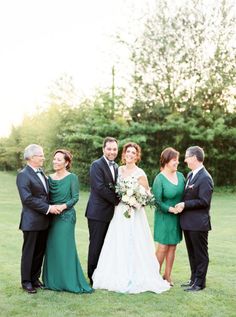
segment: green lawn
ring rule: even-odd
[[[175,285],[171,290],[162,294],[145,293],[134,295],[127,295],[104,291],[96,291],[91,295],[86,294],[80,295],[63,292],[57,292],[41,290],[35,295],[24,293],[20,286],[20,261],[22,241],[22,234],[18,227],[21,207],[15,183],[15,176],[11,174],[0,172],[0,296],[0,316],[41,316],[46,317],[73,316],[110,317],[115,316],[119,317],[128,316],[166,317],[171,316],[222,316],[227,317],[236,316],[236,205],[235,194],[228,194],[216,193],[213,198],[212,213],[212,224],[213,228],[209,236],[209,245],[210,261],[207,282],[207,288],[203,291],[195,293],[187,293],[181,289],[180,284],[189,278],[189,268],[184,241],[178,246],[173,273],[173,278]],[[82,192],[77,208],[77,218],[76,237],[79,254],[82,266],[86,273],[86,268],[88,237],[87,223],[84,214],[88,193]],[[149,222],[153,230],[153,212],[148,210]]]

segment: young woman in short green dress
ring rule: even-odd
[[[172,148],[166,148],[161,154],[160,160],[161,172],[156,177],[154,181],[152,190],[157,202],[157,206],[154,217],[154,240],[158,243],[156,253],[156,255],[160,265],[160,270],[165,259],[166,262],[163,276],[173,287],[173,282],[171,278],[171,274],[175,256],[176,246],[182,239],[182,232],[179,220],[178,209],[174,207],[178,203],[182,201],[185,183],[184,175],[176,170],[179,163],[179,152]]]

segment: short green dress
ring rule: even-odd
[[[182,173],[177,172],[178,184],[176,185],[171,182],[161,173],[157,175],[154,181],[152,190],[158,205],[155,211],[154,218],[154,239],[155,241],[165,245],[174,245],[178,243],[182,240],[182,231],[180,226],[180,222],[179,215],[171,213],[168,210],[170,206],[174,207],[178,203],[182,201],[185,183],[185,179]]]
[[[77,253],[75,238],[75,231],[76,215],[74,207],[78,200],[79,196],[79,185],[78,178],[75,174],[71,173],[60,180],[53,180],[49,175],[50,204],[61,204],[66,203],[67,207],[60,215],[54,215],[49,230],[43,269],[43,274],[42,278],[46,288],[49,289],[59,291],[65,291],[77,293],[90,293],[93,291],[87,282],[83,273]]]

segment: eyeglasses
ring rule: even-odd
[[[194,156],[195,155],[186,155],[185,158],[186,159]]]

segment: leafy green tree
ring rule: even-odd
[[[116,102],[114,105],[114,98],[109,92],[99,91],[93,98],[87,99],[80,103],[77,107],[70,110],[64,118],[65,123],[62,129],[59,138],[59,143],[68,148],[68,144],[74,156],[74,168],[78,173],[81,183],[87,185],[88,183],[89,168],[92,161],[98,158],[102,155],[102,144],[105,137],[110,135],[119,139],[120,131],[121,127],[128,124],[123,118],[119,104],[122,104],[122,97],[116,97]]]
[[[133,84],[134,102],[131,112],[134,121],[164,122],[169,114],[176,112],[182,113],[186,111],[187,115],[208,111],[222,113],[228,109],[228,97],[236,83],[235,68],[236,49],[235,44],[235,18],[232,14],[232,8],[226,0],[221,1],[219,6],[209,6],[204,2],[192,0],[181,4],[173,9],[174,4],[164,0],[156,1],[156,9],[153,13],[144,23],[144,30],[133,45],[131,59],[134,65]]]

